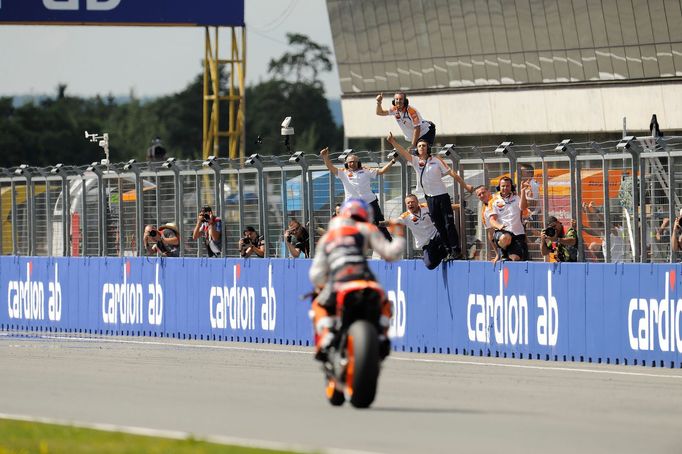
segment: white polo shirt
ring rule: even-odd
[[[345,200],[352,198],[359,198],[368,203],[370,203],[377,199],[371,188],[371,180],[377,177],[377,169],[367,169],[361,168],[356,171],[352,171],[344,168],[338,170],[337,176],[343,185],[345,193]]]
[[[411,162],[416,174],[416,188],[417,192],[422,192],[426,195],[431,196],[435,196],[447,193],[446,185],[442,182],[442,177],[449,172],[449,168],[438,158],[431,156],[427,157],[426,161],[422,160],[417,156],[413,156]]]
[[[511,232],[515,235],[525,234],[525,230],[522,223],[520,204],[520,197],[514,193],[505,199],[498,193],[493,196],[492,205],[492,214],[497,215],[497,220],[506,226],[506,230]]]
[[[413,138],[414,130],[417,126],[420,126],[420,131],[419,135],[420,137],[427,133],[430,127],[430,123],[422,118],[418,111],[415,108],[408,106],[407,111],[399,111],[395,106],[391,106],[388,110],[389,115],[393,116],[403,132],[405,139],[409,142],[411,142]]]
[[[431,219],[427,204],[425,203],[420,203],[420,214],[414,214],[408,210],[399,216],[398,222],[400,222],[409,228],[414,238],[416,248],[420,249],[427,245],[433,239],[437,232],[437,231]]]

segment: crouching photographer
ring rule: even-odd
[[[576,230],[571,226],[566,232],[562,223],[554,216],[549,216],[546,227],[541,233],[541,252],[548,262],[577,262],[578,242],[578,236]]]
[[[179,237],[179,232],[177,226],[172,223],[168,223],[157,228],[153,225],[147,225],[144,232],[143,241],[147,255],[157,255],[167,257],[178,257],[180,244]]]
[[[255,254],[258,257],[264,257],[265,249],[265,245],[263,239],[252,226],[247,226],[243,233],[243,237],[240,239],[239,244],[240,256],[243,258],[248,258]]]
[[[288,225],[288,229],[283,232],[286,246],[289,252],[293,258],[299,258],[302,254],[304,258],[309,258],[310,254],[309,238],[309,234],[306,228],[302,225],[296,219],[292,219]]]

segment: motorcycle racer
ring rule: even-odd
[[[351,198],[342,205],[339,215],[332,220],[328,230],[318,243],[315,256],[309,272],[310,279],[319,293],[313,302],[310,314],[315,334],[316,359],[324,362],[328,348],[331,344],[340,321],[336,309],[337,292],[347,283],[362,281],[366,287],[373,288],[381,295],[380,340],[381,357],[385,357],[390,352],[390,343],[386,335],[389,327],[392,311],[390,303],[384,296],[383,290],[376,280],[367,263],[367,250],[372,249],[384,259],[391,262],[400,258],[405,245],[403,225],[394,225],[395,236],[392,242],[387,240],[378,228],[367,221],[373,219],[370,206],[364,200]]]

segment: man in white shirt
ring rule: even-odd
[[[405,197],[405,201],[408,211],[404,212],[395,222],[400,223],[408,227],[413,235],[416,248],[423,250],[423,260],[427,269],[431,270],[436,268],[447,255],[448,251],[431,219],[427,203],[419,203],[417,196],[413,194],[409,194]]]
[[[400,127],[407,141],[411,143],[411,148],[415,148],[419,140],[425,140],[431,147],[435,139],[436,127],[434,123],[423,119],[417,110],[413,107],[409,106],[409,102],[405,93],[399,91],[394,94],[392,105],[388,110],[384,110],[382,106],[383,94],[377,95],[376,115],[383,116],[393,116]]]
[[[498,191],[493,198],[492,203],[492,212],[489,217],[489,222],[492,228],[499,231],[505,231],[510,232],[513,236],[514,248],[523,252],[519,255],[521,260],[528,260],[528,250],[525,231],[522,221],[522,215],[528,209],[527,194],[530,188],[530,184],[527,180],[523,182],[521,187],[520,196],[516,194],[515,187],[510,177],[506,176],[499,179]]]
[[[342,183],[344,188],[345,194],[344,200],[355,198],[361,199],[369,204],[373,209],[373,223],[378,226],[385,238],[390,241],[392,238],[386,227],[380,226],[380,222],[385,220],[378,202],[378,198],[373,192],[371,188],[371,180],[384,173],[395,163],[395,159],[390,160],[384,167],[378,169],[366,168],[363,167],[357,155],[353,154],[349,154],[346,158],[343,169],[339,169],[333,165],[329,156],[329,149],[325,148],[320,151],[320,155],[331,174],[335,175]]]
[[[466,188],[471,189],[456,172],[451,169],[439,156],[431,156],[428,143],[421,138],[417,144],[417,156],[411,155],[396,141],[391,133],[386,139],[415,170],[417,182],[417,189],[422,189],[434,224],[448,250],[448,255],[445,260],[461,259],[462,257],[458,234],[455,225],[454,214],[450,197],[446,187],[442,180],[443,176],[450,175],[460,184],[464,184]]]

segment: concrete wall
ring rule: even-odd
[[[415,106],[426,119],[436,123],[438,136],[445,136],[551,133],[592,133],[621,131],[623,117],[628,118],[628,129],[647,130],[652,113],[656,114],[662,130],[682,130],[682,83],[671,83],[659,84],[649,83],[645,84],[611,85],[564,88],[475,90],[433,94],[408,95],[411,105]],[[342,104],[345,133],[350,138],[386,136],[389,130],[399,136],[400,130],[392,118],[375,116],[375,96],[343,99]],[[386,110],[390,105],[392,93],[385,92],[383,106]]]

